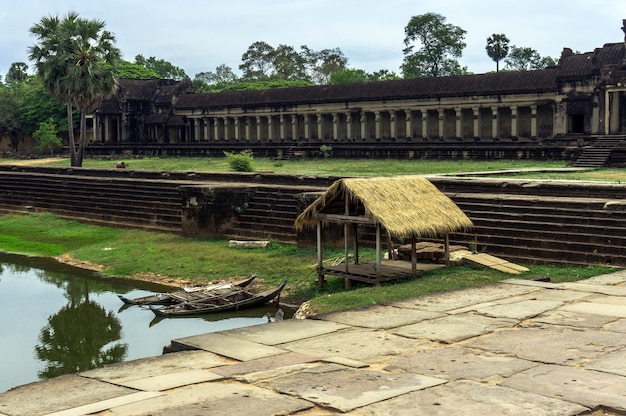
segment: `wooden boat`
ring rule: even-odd
[[[247,286],[257,277],[256,272],[247,278],[233,283],[224,283],[199,287],[189,288],[172,292],[159,293],[132,299],[127,298],[121,295],[117,295],[126,305],[171,305],[183,302],[198,301],[216,294],[222,295],[227,293],[240,291]]]
[[[263,304],[279,297],[287,282],[285,281],[278,286],[259,293],[255,293],[244,289],[239,291],[228,293],[223,296],[216,296],[199,301],[184,302],[159,308],[149,307],[156,316],[169,317],[206,314],[210,313],[232,311],[255,307]]]

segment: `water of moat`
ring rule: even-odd
[[[0,253],[0,393],[13,387],[56,376],[78,372],[112,363],[159,355],[172,339],[234,328],[267,323],[266,314],[276,312],[275,305],[237,312],[196,317],[157,320],[151,311],[136,306],[124,307],[117,295],[121,294],[127,297],[138,297],[157,291],[172,290],[167,287],[121,279],[101,278],[94,273],[59,264],[49,260]]]

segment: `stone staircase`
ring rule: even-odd
[[[598,136],[594,142],[590,146],[586,146],[578,158],[572,165],[576,167],[586,167],[595,168],[605,166],[609,161],[612,153],[614,149],[622,144],[624,140],[624,136],[619,136],[610,135],[606,136]]]

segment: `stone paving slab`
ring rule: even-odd
[[[402,371],[433,376],[450,380],[459,379],[466,379],[480,381],[495,381],[527,369],[536,365],[536,363],[509,356],[496,355],[487,353],[478,353],[459,347],[441,347],[423,350],[392,359],[384,369],[391,371]]]
[[[444,313],[397,307],[393,305],[379,305],[345,311],[331,313],[319,316],[318,318],[323,320],[341,323],[353,326],[378,329],[388,329],[396,327],[415,323],[426,320],[444,316]]]
[[[80,406],[103,400],[126,396],[136,392],[135,390],[90,379],[75,375],[66,375],[52,379],[17,387],[0,395],[0,412],[13,416],[31,416],[47,414]]]
[[[601,405],[620,411],[626,411],[626,377],[566,366],[548,365],[543,365],[519,373],[504,381],[502,385],[519,390],[543,395],[547,397],[559,398],[573,403],[577,403],[590,408],[594,408]]]
[[[605,303],[580,302],[573,304],[564,306],[562,309],[568,311],[579,313],[585,313],[625,318],[626,316],[626,305],[618,305]]]
[[[249,341],[272,346],[301,339],[308,338],[334,332],[343,329],[349,328],[349,325],[342,325],[338,323],[319,320],[304,320],[290,319],[268,325],[258,325],[234,329],[221,332],[224,334]]]
[[[231,362],[226,359],[209,352],[198,350],[200,351],[182,351],[177,353],[123,362],[79,373],[83,376],[113,383],[122,384],[127,381],[155,376],[191,369],[206,369],[225,365]]]
[[[113,407],[126,405],[132,403],[143,402],[152,399],[161,395],[161,393],[155,392],[138,392],[123,396],[95,402],[61,411],[47,414],[44,416],[80,416],[105,411]]]
[[[507,328],[516,324],[518,322],[510,319],[492,318],[474,314],[467,313],[465,314],[453,315],[401,327],[391,331],[392,333],[405,337],[436,341],[449,344],[463,340],[492,332],[500,328]]]
[[[499,331],[494,334],[490,334],[464,342],[464,347],[476,348],[495,353],[512,355],[524,359],[544,363],[576,365],[617,350],[624,346],[624,338],[623,334],[593,329],[578,329],[538,324],[531,327]]]
[[[606,325],[605,325],[604,329],[608,331],[626,333],[626,320],[620,320],[622,321],[613,322]]]
[[[364,370],[357,370],[332,364],[328,364],[289,375],[273,379],[260,383],[259,385],[282,393],[303,398],[324,407],[328,407],[344,412],[413,391],[423,389],[444,383],[443,379],[406,373],[390,373],[382,371]]]
[[[383,357],[398,355],[404,352],[412,350],[418,346],[429,343],[429,341],[418,341],[370,329],[355,329],[351,330],[345,330],[312,338],[281,344],[281,348],[321,359],[335,359],[341,357],[366,362]]]
[[[432,388],[414,392],[363,408],[347,415],[354,416],[361,415],[382,416],[409,416],[473,415],[485,415],[572,416],[577,415],[590,409],[580,405],[559,400],[548,398],[537,394],[527,393],[505,387],[464,380],[460,380]]]
[[[595,370],[618,375],[626,377],[626,348],[600,357],[582,365],[583,367],[590,370]]]
[[[570,311],[562,309],[552,310],[540,315],[533,319],[533,322],[538,322],[548,324],[563,326],[567,326],[579,328],[595,328],[599,329],[609,323],[619,319],[618,317],[614,316],[603,315]]]
[[[585,283],[592,284],[612,285],[625,284],[626,282],[626,270],[620,270],[613,273],[609,273],[597,276],[592,277],[585,280]]]
[[[480,314],[495,318],[505,318],[521,320],[525,320],[563,305],[563,302],[559,301],[541,300],[526,300],[524,301],[489,306],[477,309],[476,312]]]
[[[574,282],[568,282],[566,283],[562,283],[560,284],[563,289],[573,290],[591,293],[595,293],[607,295],[612,296],[626,296],[626,286],[623,285],[619,286],[604,285],[598,284],[593,284]]]
[[[514,285],[501,283],[497,283],[492,285],[469,288],[441,293],[426,295],[401,301],[391,302],[390,305],[403,308],[411,308],[428,311],[439,312],[445,312],[477,304],[511,297],[531,293],[540,289],[539,288],[526,286]]]
[[[106,416],[149,416],[196,415],[241,415],[270,416],[280,414],[287,415],[297,413],[313,407],[311,403],[300,399],[272,392],[266,389],[237,383],[206,383],[197,385],[185,387],[145,402],[112,408]]]
[[[149,391],[162,391],[193,384],[223,379],[223,376],[214,373],[206,370],[188,370],[172,372],[155,376],[139,378],[123,382],[118,384],[138,390]]]
[[[172,348],[176,344],[208,351],[219,355],[241,361],[244,361],[276,355],[283,354],[287,351],[278,348],[248,341],[228,335],[225,333],[210,333],[206,334],[177,339],[172,341]]]
[[[224,366],[211,369],[213,373],[218,374],[226,378],[244,374],[279,368],[285,366],[308,363],[316,361],[316,358],[306,355],[297,353],[287,352],[285,354],[275,355],[271,356]]]

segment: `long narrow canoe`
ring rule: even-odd
[[[278,286],[262,292],[256,293],[246,290],[231,293],[221,297],[217,296],[210,299],[199,301],[184,302],[159,308],[149,307],[156,316],[169,317],[206,314],[210,313],[232,311],[255,307],[261,305],[279,297],[287,282],[285,281]]]
[[[252,282],[257,276],[256,272],[247,278],[236,282],[211,285],[208,286],[189,288],[172,292],[159,293],[132,299],[127,298],[121,295],[117,295],[125,304],[132,305],[171,305],[183,302],[198,301],[218,295],[221,296],[230,292],[237,292],[242,290]]]

